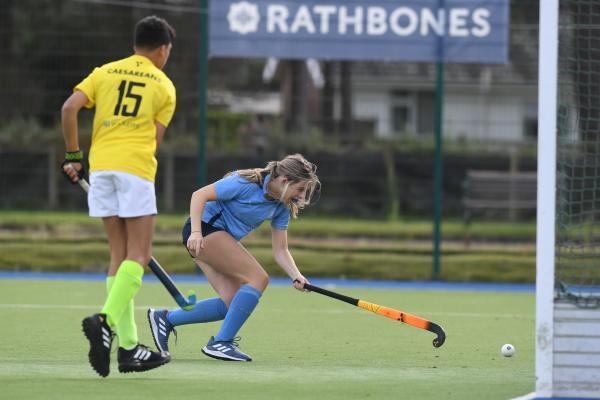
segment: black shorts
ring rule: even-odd
[[[212,233],[220,231],[224,231],[224,229],[216,227],[205,222],[201,220],[201,231],[204,238]],[[191,220],[192,219],[188,218],[185,223],[182,230],[182,242],[187,251],[187,242],[191,234]]]

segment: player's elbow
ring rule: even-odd
[[[61,112],[63,116],[75,115],[76,116],[80,109],[85,106],[88,101],[87,97],[82,91],[77,91],[71,95],[64,103],[62,107]]]
[[[201,188],[193,192],[191,201],[193,202],[191,203],[199,203],[203,204],[207,202],[208,201],[206,193],[206,191],[202,190],[205,188]]]
[[[75,115],[78,113],[79,109],[73,102],[68,99],[69,100],[65,101],[61,109],[61,114],[63,118]]]
[[[212,184],[203,187],[195,191],[192,195],[192,201],[198,201],[202,202],[213,201],[217,199],[217,197],[216,192],[214,188],[214,184]]]

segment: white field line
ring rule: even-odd
[[[535,316],[532,314],[511,314],[507,313],[503,314],[483,313],[447,312],[422,312],[411,310],[409,313],[419,315],[435,315],[453,317],[476,318],[490,318],[521,319],[529,319],[533,320]],[[36,309],[81,310],[99,310],[102,305],[84,305],[46,304],[20,304],[0,303],[0,309]],[[350,311],[331,309],[313,309],[307,312],[321,314],[344,314]],[[135,307],[136,310],[147,310],[148,308],[173,309],[176,307],[160,305],[160,306],[145,305]],[[277,309],[269,308],[270,311],[279,311],[284,312],[284,309]],[[364,315],[369,315],[372,313],[360,313]]]
[[[511,399],[512,400],[534,400],[537,398],[535,392],[534,392],[526,395]]]
[[[53,304],[18,304],[0,303],[0,309],[59,309],[72,310],[70,309],[79,310],[98,310],[102,308],[102,305],[75,305]],[[136,306],[135,309],[138,310],[146,310],[149,308],[167,308],[169,309],[174,307],[158,306]]]

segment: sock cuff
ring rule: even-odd
[[[131,276],[137,280],[141,281],[144,274],[144,268],[138,263],[134,261],[130,260],[124,260],[121,264],[117,272],[117,275],[124,274]]]
[[[241,286],[239,290],[239,292],[247,293],[248,294],[252,295],[258,299],[262,296],[262,292],[253,287],[248,284],[244,284],[246,285]]]
[[[125,351],[128,352],[130,352],[137,348],[138,343],[133,344],[121,346],[122,345],[118,346]]]

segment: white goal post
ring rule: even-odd
[[[600,303],[598,299],[600,233],[597,234],[600,203],[598,184],[600,177],[600,133],[596,127],[600,110],[596,103],[587,100],[600,98],[593,82],[600,79],[600,25],[596,22],[600,16],[600,3],[593,0],[540,0],[539,28],[538,151],[536,290],[536,315],[535,392],[529,398],[600,398]],[[561,295],[555,288],[563,288],[563,272],[568,269],[575,272],[571,283],[583,282],[579,287],[593,288],[590,297],[580,290],[578,300],[595,300],[578,302]],[[565,155],[572,156],[567,170],[563,170]],[[570,146],[560,141],[566,132],[571,139]],[[568,229],[577,230],[577,235],[569,234]]]
[[[557,122],[558,45],[558,28],[559,0],[544,0],[540,2],[539,25],[538,118],[538,170],[536,257],[536,354],[535,358],[536,396],[545,397],[553,397],[553,347],[555,247],[556,164]]]

